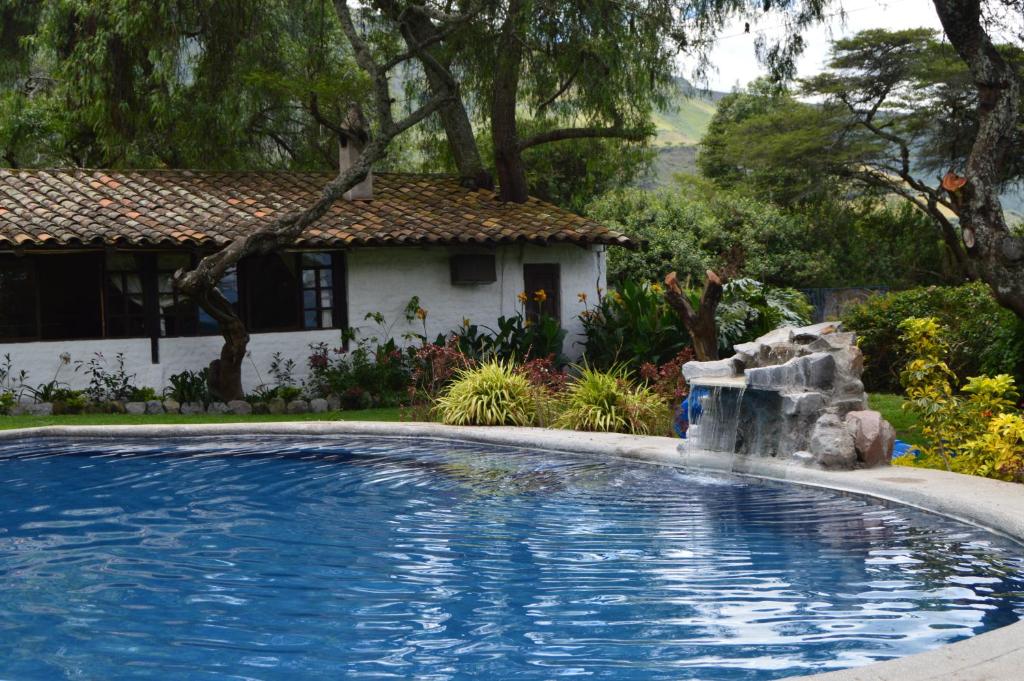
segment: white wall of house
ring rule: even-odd
[[[561,275],[561,321],[568,333],[563,350],[570,358],[579,358],[584,338],[579,315],[585,307],[577,295],[584,292],[592,302],[598,298],[598,287],[605,288],[605,248],[561,244],[543,247],[530,245],[501,246],[496,251],[497,282],[480,285],[451,285],[449,263],[451,254],[473,252],[470,248],[421,247],[356,249],[347,254],[348,323],[363,336],[381,336],[382,332],[373,321],[363,319],[368,313],[381,312],[390,328],[390,335],[401,343],[404,332],[422,333],[422,323],[407,324],[403,315],[411,296],[419,296],[421,306],[427,310],[427,335],[431,339],[462,324],[463,318],[480,325],[494,326],[498,317],[511,315],[521,308],[516,295],[523,290],[523,265],[530,263],[559,263]],[[136,375],[135,384],[160,389],[168,385],[168,377],[185,369],[200,370],[218,356],[221,343],[219,335],[187,338],[161,338],[159,345],[160,363],[151,363],[150,339],[120,339],[0,343],[0,357],[9,353],[15,370],[27,370],[31,386],[50,381],[61,362],[60,353],[70,353],[73,362],[87,360],[100,351],[112,366],[117,353],[124,353],[126,370]],[[312,331],[252,334],[250,345],[251,360],[243,365],[243,381],[246,391],[271,380],[268,368],[275,351],[296,362],[295,380],[306,378],[309,345],[324,342],[335,348],[341,343],[338,329]],[[78,390],[87,386],[89,377],[67,365],[60,370],[59,380]]]

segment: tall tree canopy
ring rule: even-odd
[[[761,81],[747,90],[725,97],[702,143],[699,164],[703,173],[725,187],[742,185],[771,200],[787,205],[818,201],[857,190],[903,197],[931,218],[964,276],[973,276],[976,266],[958,226],[958,199],[942,186],[942,175],[951,170],[964,169],[979,129],[977,90],[968,69],[949,44],[928,28],[899,31],[870,30],[834,43],[828,71],[801,83],[799,93],[816,102],[802,101],[787,90]],[[1024,173],[1024,136],[1019,129],[1009,139],[1011,149],[1006,163],[1001,165],[994,184],[999,190],[1020,182]],[[1021,74],[1024,64],[1020,48],[1003,44],[998,50]]]
[[[95,167],[335,167],[337,155],[333,134],[313,117],[310,105],[318,100],[326,115],[342,117],[349,101],[366,101],[370,83],[354,63],[331,6],[321,0],[153,0],[136,4],[109,0],[54,0],[46,3],[8,0],[0,14],[0,38],[6,65],[0,97],[0,152],[8,166],[70,164]]]

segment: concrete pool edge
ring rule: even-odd
[[[230,435],[365,435],[456,440],[603,456],[614,456],[705,471],[728,473],[829,488],[907,505],[986,527],[1024,543],[1024,486],[936,470],[895,467],[836,472],[807,468],[773,460],[721,453],[680,451],[680,440],[670,438],[590,433],[534,428],[489,427],[455,427],[431,423],[331,422],[306,422],[97,426],[54,426],[0,431],[0,441],[37,437],[67,438],[176,437]],[[801,677],[812,681],[916,681],[937,680],[976,681],[1016,681],[1024,676],[1024,620],[932,651],[857,668]]]

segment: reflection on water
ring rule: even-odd
[[[259,441],[215,438],[154,444],[12,443],[0,448],[0,677],[16,679],[97,678],[294,679],[303,678],[547,679],[568,674],[613,679],[775,679],[910,654],[1016,621],[1024,611],[1021,547],[952,521],[819,490],[686,473],[668,468],[476,445],[353,438],[263,438]]]

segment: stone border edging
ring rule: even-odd
[[[361,422],[357,421],[99,426],[54,426],[0,431],[0,441],[39,437],[94,438],[137,437],[184,437],[227,435],[324,435],[339,434],[459,440],[601,456],[614,456],[705,471],[728,473],[833,489],[907,505],[985,527],[1024,544],[1024,486],[937,470],[891,467],[835,472],[801,467],[771,459],[680,449],[680,441],[672,438],[574,432],[536,428],[488,427],[458,427],[429,423]],[[927,652],[857,668],[796,678],[813,681],[1015,681],[1024,678],[1024,620]]]

